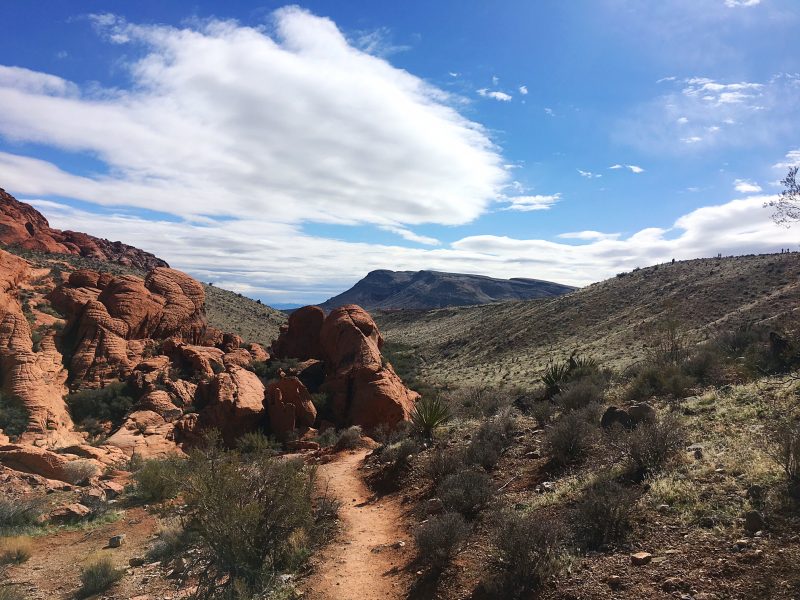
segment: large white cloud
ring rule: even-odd
[[[0,67],[0,136],[92,154],[108,165],[108,175],[78,178],[46,165],[5,154],[0,162],[0,182],[20,194],[65,194],[64,183],[73,198],[109,205],[127,205],[170,212],[184,218],[220,216],[248,219],[269,215],[270,220],[291,223],[308,221],[394,225],[427,223],[462,224],[476,219],[500,196],[507,179],[499,152],[481,126],[464,118],[451,106],[446,93],[350,44],[333,22],[297,8],[276,10],[271,28],[258,29],[215,20],[194,28],[134,25],[104,14],[94,20],[110,43],[131,44],[142,56],[130,64],[130,90],[84,88],[52,75],[8,67]]]

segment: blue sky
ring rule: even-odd
[[[800,161],[800,9],[794,0],[677,0],[656,3],[620,0],[395,3],[373,2],[309,2],[298,5],[270,2],[11,2],[0,4],[5,40],[0,57],[0,187],[36,205],[56,225],[139,245],[198,277],[273,303],[318,302],[344,289],[373,269],[432,269],[548,279],[583,285],[632,268],[676,258],[775,251],[797,245],[796,231],[774,226],[762,204],[776,193],[788,167]]]

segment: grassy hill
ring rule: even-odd
[[[623,368],[642,358],[655,331],[667,320],[674,319],[689,340],[699,343],[723,327],[749,321],[758,322],[790,317],[800,304],[800,254],[775,254],[684,261],[638,269],[557,298],[423,311],[400,311],[375,314],[377,321],[394,354],[404,354],[419,361],[420,378],[440,383],[524,383],[535,379],[551,358],[562,359],[574,351],[592,356],[614,368]]]

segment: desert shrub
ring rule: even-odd
[[[375,427],[371,436],[374,440],[383,445],[389,445],[400,441],[406,438],[414,432],[414,425],[408,421],[401,421],[394,426],[390,426],[386,424],[382,423]]]
[[[466,464],[465,452],[460,449],[456,448],[436,448],[430,456],[426,467],[426,471],[430,478],[435,482],[440,481],[447,476],[464,469]]]
[[[517,512],[507,511],[498,517],[492,541],[498,557],[502,572],[500,579],[493,584],[498,588],[497,597],[514,598],[529,594],[543,587],[547,580],[559,572],[563,564],[564,550],[563,536],[560,526],[548,518],[544,518],[534,513],[521,514]]]
[[[554,405],[549,400],[540,400],[542,401],[537,401],[530,404],[529,413],[536,421],[539,427],[544,427],[548,425],[552,419],[555,411]]]
[[[775,423],[771,428],[770,434],[772,454],[783,469],[786,476],[789,496],[794,499],[800,500],[800,419],[796,417],[784,417],[775,418]]]
[[[253,363],[252,368],[256,374],[265,384],[271,381],[279,378],[279,372],[282,370],[286,372],[297,367],[298,363],[297,359],[271,359],[267,361],[258,361]]]
[[[573,522],[577,538],[581,547],[588,550],[595,550],[609,544],[623,541],[631,529],[633,512],[637,498],[632,491],[613,481],[602,480],[585,489],[574,511]]]
[[[86,389],[64,397],[74,421],[80,425],[87,419],[93,419],[99,421],[110,421],[115,428],[120,426],[134,403],[133,393],[124,382],[116,382],[99,389]]]
[[[561,467],[577,462],[585,456],[597,438],[597,427],[586,419],[583,411],[575,411],[564,415],[548,429],[545,438],[545,444],[554,464]]]
[[[339,432],[335,446],[336,450],[342,450],[355,449],[361,444],[362,430],[360,426],[351,426]]]
[[[248,432],[239,437],[236,442],[236,446],[239,451],[244,454],[277,454],[281,449],[281,444],[274,439],[267,436],[260,432]]]
[[[66,481],[74,485],[82,485],[88,483],[88,481],[99,474],[99,468],[91,461],[83,459],[71,461],[64,466],[63,471],[64,477]]]
[[[659,471],[671,457],[675,455],[684,445],[686,435],[684,428],[676,416],[672,414],[667,414],[651,422],[641,424],[634,429],[623,433],[619,441],[623,456],[628,461],[630,472],[640,478],[647,474]]]
[[[395,443],[384,446],[381,450],[379,456],[381,462],[389,464],[394,468],[403,468],[408,465],[408,458],[420,451],[420,445],[418,441],[412,438],[406,438]]]
[[[450,404],[456,408],[457,413],[469,418],[478,418],[495,415],[501,410],[511,405],[512,399],[508,393],[500,389],[487,386],[474,386],[455,390],[449,393],[447,398]]]
[[[162,528],[157,534],[157,538],[150,547],[147,552],[147,557],[148,561],[153,562],[158,561],[163,562],[167,562],[180,555],[196,541],[196,535],[176,522]]]
[[[14,584],[0,584],[0,600],[26,600],[27,596],[23,593],[19,586]]]
[[[551,361],[546,368],[544,373],[541,378],[542,383],[545,385],[547,398],[549,399],[561,392],[562,386],[568,381],[569,375],[569,362],[559,363]]]
[[[89,563],[82,569],[80,577],[81,587],[77,593],[77,598],[86,598],[95,594],[105,591],[122,578],[124,574],[124,570],[115,568],[110,558],[104,557]]]
[[[180,492],[182,483],[187,471],[186,460],[178,458],[166,458],[145,461],[141,467],[133,473],[134,487],[133,496],[144,502],[161,502],[176,497]]]
[[[228,591],[247,592],[254,595],[274,587],[277,575],[295,569],[307,559],[315,525],[312,507],[313,471],[306,468],[301,461],[283,460],[266,456],[244,457],[236,451],[225,452],[215,447],[191,452],[183,490],[186,507],[186,526],[198,535],[198,565],[200,569],[198,595],[205,598],[222,597]]]
[[[509,411],[504,411],[493,418],[482,422],[473,435],[466,451],[466,461],[473,465],[479,465],[488,470],[494,468],[503,451],[510,443],[515,424],[514,415]]]
[[[435,569],[440,569],[446,565],[452,557],[460,550],[470,531],[470,527],[459,513],[446,512],[442,514],[434,516],[418,526],[414,532],[414,536],[420,559],[428,563]]]
[[[562,391],[554,397],[554,401],[564,412],[573,411],[582,409],[592,403],[601,403],[604,396],[605,390],[605,382],[602,377],[597,377],[587,376],[575,380],[562,387]]]
[[[718,384],[724,383],[721,379],[722,372],[721,365],[721,357],[719,351],[712,345],[707,345],[699,348],[686,359],[681,366],[682,372],[693,380],[703,385]]]
[[[568,383],[587,377],[592,377],[600,375],[599,365],[592,357],[583,357],[573,353],[568,360],[562,362],[558,362],[551,360],[546,368],[541,380],[545,387],[545,399],[550,400],[555,396],[563,391]]]
[[[316,436],[315,441],[320,444],[321,447],[331,447],[335,445],[338,439],[338,435],[333,427],[330,427]]]
[[[29,418],[27,412],[21,403],[5,395],[0,393],[0,430],[13,439],[25,432],[27,428]]]
[[[624,392],[624,398],[629,402],[637,402],[649,399],[653,397],[671,397],[675,399],[680,399],[688,396],[691,388],[696,383],[693,379],[682,371],[680,365],[646,363],[639,368],[634,377]]]
[[[0,535],[9,535],[15,532],[23,530],[36,524],[43,511],[41,502],[34,499],[23,499],[13,498],[0,494]]]
[[[458,512],[466,516],[471,516],[477,513],[481,508],[487,504],[494,494],[494,489],[491,479],[485,472],[472,469],[463,469],[447,476],[441,480],[436,489],[436,496],[440,499],[447,510]]]
[[[19,564],[28,560],[32,553],[32,543],[30,537],[8,537],[6,538],[0,538],[0,565],[9,564]]]
[[[438,395],[423,398],[416,403],[411,414],[411,421],[417,433],[427,439],[432,439],[435,430],[448,421],[452,417],[447,403]]]

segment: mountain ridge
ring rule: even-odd
[[[530,278],[501,279],[483,275],[444,272],[431,270],[409,271],[394,271],[387,269],[378,269],[370,272],[349,289],[327,300],[319,306],[328,311],[343,304],[357,304],[369,310],[429,309],[494,303],[500,301],[556,297],[578,289],[574,287],[548,281]]]

